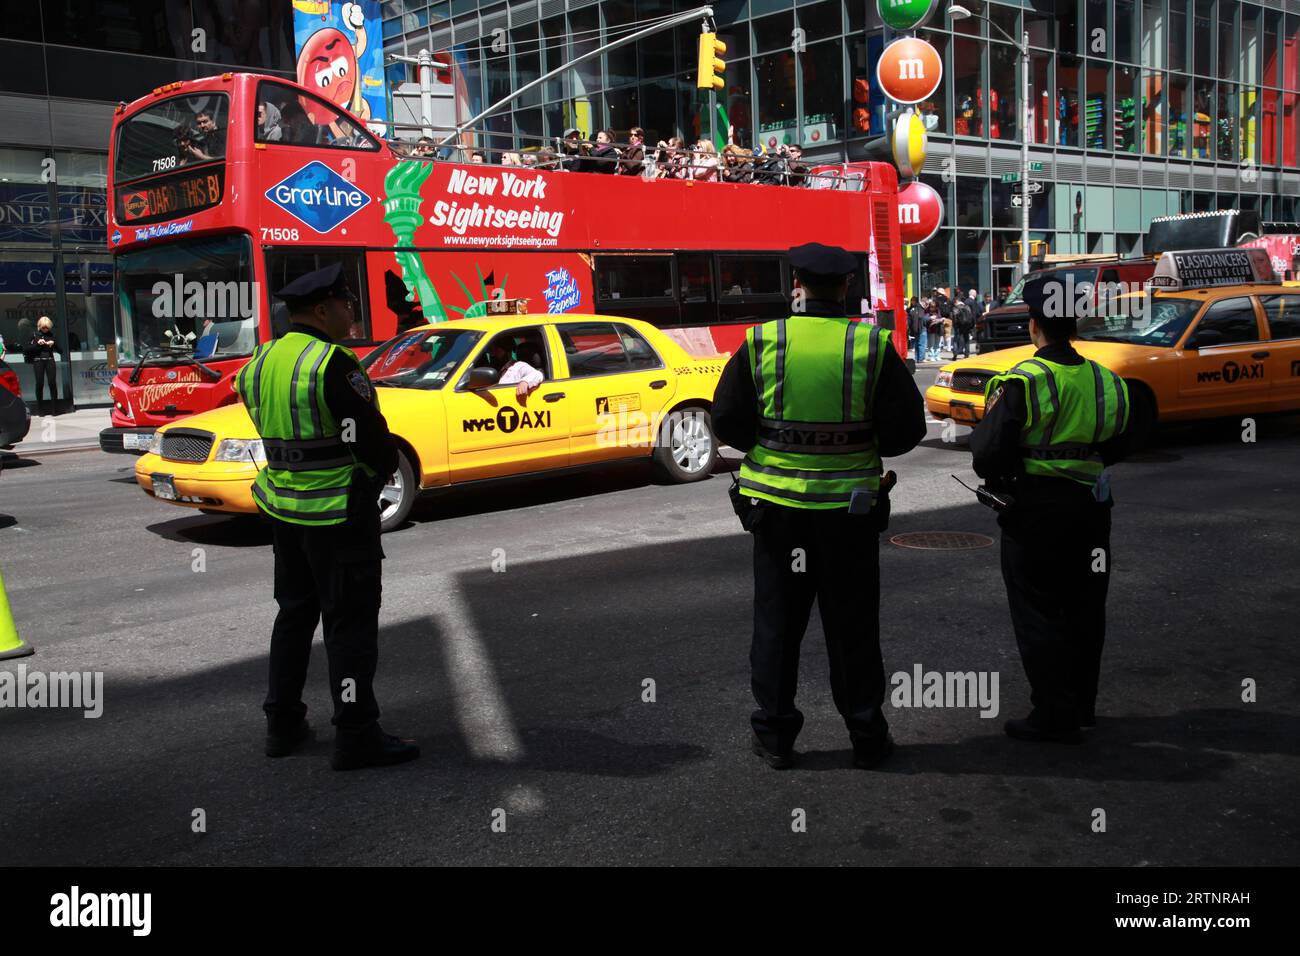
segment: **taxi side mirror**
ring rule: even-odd
[[[465,388],[472,391],[482,390],[496,385],[500,376],[495,368],[480,366],[471,369],[465,381]]]
[[[1192,349],[1197,349],[1222,344],[1223,338],[1223,334],[1220,330],[1204,329],[1196,332],[1189,342],[1188,347]]]

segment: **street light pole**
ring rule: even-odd
[[[1030,59],[1028,34],[1025,30],[1022,35],[1022,44],[1019,49],[1021,60],[1021,89],[1022,95],[1021,118],[1021,180],[1022,196],[1021,219],[1021,249],[1020,264],[1021,278],[1027,277],[1029,269],[1029,219],[1030,195],[1028,191],[1029,179],[1029,143],[1031,134],[1030,123]]]

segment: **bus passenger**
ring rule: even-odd
[[[258,103],[257,120],[257,140],[261,142],[280,142],[283,136],[283,131],[281,127],[281,114],[279,108],[268,102]]]
[[[700,139],[696,145],[694,154],[692,158],[689,177],[697,181],[717,181],[719,177],[719,161],[713,144],[708,140]]]

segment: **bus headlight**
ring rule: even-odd
[[[941,371],[937,374],[934,385],[938,387],[952,387],[953,371]]]
[[[261,439],[222,439],[213,460],[219,462],[237,462],[252,461],[258,463],[265,463],[264,445]]]

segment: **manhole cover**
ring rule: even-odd
[[[915,532],[895,535],[890,540],[892,544],[907,548],[926,550],[970,550],[989,547],[994,543],[992,538],[981,534],[960,532]]]

